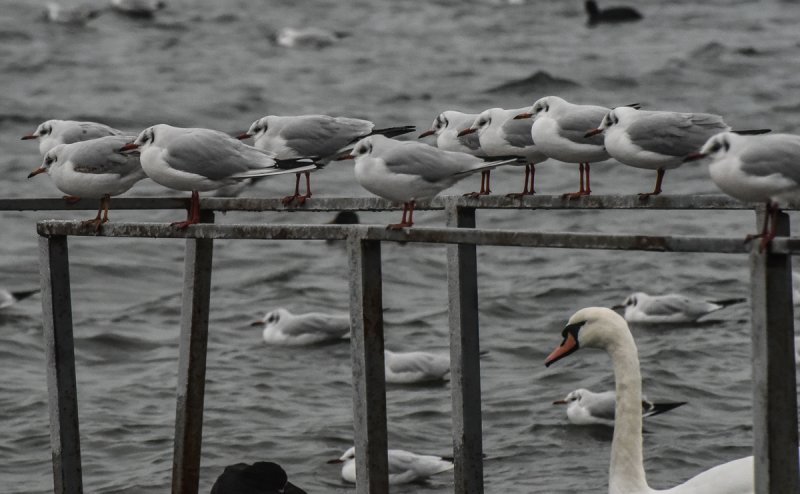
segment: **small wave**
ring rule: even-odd
[[[554,76],[547,72],[539,70],[527,77],[506,82],[485,91],[491,93],[511,92],[524,94],[537,93],[546,93],[560,91],[568,88],[579,87],[580,84],[570,79],[562,78]]]

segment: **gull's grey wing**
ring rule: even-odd
[[[480,144],[479,137],[478,133],[475,132],[468,134],[458,137],[458,141],[465,146],[471,150],[476,151],[480,149]]]
[[[220,180],[255,169],[274,167],[272,154],[247,145],[223,133],[210,129],[188,129],[183,133],[174,139],[164,151],[164,158],[172,168],[189,173],[197,174],[212,180]]]
[[[373,123],[365,120],[320,115],[284,119],[279,133],[280,137],[287,141],[287,145],[301,153],[303,157],[326,157],[332,155],[359,138],[367,135],[372,131]]]
[[[61,135],[64,143],[69,143],[89,140],[109,136],[118,136],[123,134],[123,132],[103,124],[92,122],[77,122],[65,128]]]
[[[528,147],[534,144],[531,133],[532,121],[531,119],[518,119],[510,118],[501,125],[501,130],[506,141],[512,146],[522,148]],[[521,112],[525,110],[520,110]]]
[[[593,402],[587,405],[587,410],[591,416],[601,419],[613,421],[615,418],[615,400],[613,396],[609,399],[604,398]]]
[[[464,153],[442,151],[432,146],[421,145],[411,142],[394,142],[389,145],[376,156],[384,160],[388,169],[397,174],[419,175],[422,179],[432,183],[438,182],[454,175],[468,171],[477,164],[482,164],[483,160]]]
[[[748,174],[763,177],[775,174],[779,174],[791,180],[796,184],[800,184],[800,163],[796,160],[800,153],[800,136],[781,134],[759,136],[755,144],[747,147],[741,154],[742,170]]]
[[[676,313],[687,313],[704,312],[703,308],[707,305],[706,302],[696,302],[684,296],[675,294],[670,294],[651,298],[640,308],[649,315],[670,315]]]
[[[349,315],[340,316],[317,313],[310,313],[297,316],[289,321],[282,329],[282,332],[288,335],[297,336],[309,333],[315,334],[320,333],[326,333],[342,335],[349,331],[350,325]]]
[[[140,171],[144,177],[138,155],[125,154],[119,153],[118,149],[135,138],[131,136],[109,136],[71,144],[73,151],[69,157],[73,164],[74,171],[79,173],[94,174],[116,174],[124,176]]]
[[[442,357],[435,355],[418,352],[413,352],[409,354],[393,354],[393,358],[387,364],[392,371],[396,373],[401,373],[420,372],[424,373],[435,372],[443,372],[442,367],[449,368],[449,362]]]
[[[711,114],[695,113],[661,112],[650,112],[637,119],[628,126],[627,130],[632,142],[645,150],[669,156],[682,157],[701,148],[710,137],[720,132],[729,130],[729,126],[725,124],[721,116]]]
[[[604,146],[604,138],[601,134],[588,138],[584,137],[587,131],[598,127],[610,109],[597,106],[582,105],[570,112],[564,114],[558,119],[559,127],[559,135],[573,142],[580,144],[592,144],[600,146]]]

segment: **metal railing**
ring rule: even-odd
[[[181,231],[160,223],[107,223],[98,235],[109,237],[186,238],[185,270],[181,326],[172,493],[194,493],[198,490],[213,241],[217,239],[321,239],[346,240],[349,260],[352,364],[356,456],[359,494],[388,493],[386,387],[384,374],[381,242],[414,242],[447,244],[455,493],[482,494],[483,472],[476,245],[552,248],[631,250],[665,252],[707,252],[749,255],[751,277],[751,298],[755,483],[757,494],[798,494],[798,439],[791,268],[791,255],[800,253],[800,239],[789,238],[789,215],[778,214],[778,236],[766,252],[758,253],[757,242],[746,246],[739,237],[608,235],[475,229],[476,209],[754,209],[723,196],[658,196],[642,202],[637,196],[591,196],[569,201],[557,196],[532,196],[520,200],[490,195],[482,198],[440,197],[416,209],[445,209],[447,228],[414,228],[397,231],[367,225],[214,224],[213,211],[372,211],[398,209],[392,204],[377,198],[315,198],[302,207],[288,209],[275,199],[201,199],[203,223]],[[94,229],[75,221],[40,221],[37,225],[39,244],[55,493],[82,493],[82,485],[69,276],[67,236],[96,236]],[[86,201],[65,207],[61,200],[0,200],[0,210],[65,209],[96,209],[98,201]],[[185,209],[187,200],[170,198],[115,198],[114,209]],[[765,220],[764,208],[756,207],[757,224]]]

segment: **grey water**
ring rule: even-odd
[[[575,102],[611,106],[639,102],[647,108],[720,113],[733,127],[797,132],[800,118],[799,4],[779,1],[635,2],[645,19],[636,23],[587,27],[581,2],[474,0],[433,2],[384,0],[281,2],[173,0],[152,19],[129,19],[107,11],[82,26],[47,23],[40,16],[45,2],[2,0],[0,11],[0,197],[61,197],[47,177],[25,178],[41,161],[35,143],[19,139],[49,118],[96,120],[134,133],[156,122],[241,133],[258,117],[269,114],[323,113],[368,118],[380,126],[415,125],[422,132],[442,109],[476,112],[492,106],[519,108],[551,93]],[[748,297],[747,257],[737,255],[669,254],[480,247],[479,260],[482,368],[486,492],[605,492],[610,446],[608,431],[569,425],[563,409],[550,404],[579,386],[601,391],[614,385],[607,356],[586,350],[545,369],[543,359],[560,341],[560,330],[573,311],[586,306],[616,304],[633,291],[683,292],[706,298]],[[293,483],[311,492],[352,492],[326,460],[338,457],[353,441],[349,346],[345,344],[295,348],[267,347],[250,321],[281,305],[295,312],[348,311],[347,260],[343,247],[314,241],[218,241],[215,250],[200,492],[207,492],[226,464],[270,459],[284,465]],[[176,240],[70,238],[72,292],[85,492],[101,493],[164,493],[170,481],[184,243]],[[688,405],[647,421],[644,442],[648,481],[663,489],[715,464],[750,454],[752,441],[749,309],[744,303],[716,314],[711,323],[665,328],[633,327],[642,362],[645,392],[655,401],[687,401]],[[53,490],[39,299],[34,297],[0,313],[0,479],[6,493],[43,493]],[[383,254],[386,347],[399,350],[448,348],[444,247],[385,244]],[[755,230],[753,212],[575,211],[489,211],[479,211],[478,226],[539,231],[743,236]],[[449,383],[438,386],[391,386],[387,393],[390,447],[444,455],[452,452]],[[89,218],[90,212],[0,212],[0,286],[24,288],[39,286],[35,222],[43,218]],[[656,174],[610,162],[593,165],[593,191],[599,195],[651,191]],[[330,47],[286,48],[272,44],[269,37],[282,27],[319,27],[348,34]],[[354,181],[351,162],[335,162],[314,176],[315,196],[368,196]],[[663,188],[666,194],[719,194],[700,163],[667,172]],[[552,195],[577,190],[577,166],[548,162],[537,167],[537,191]],[[218,216],[218,222],[322,223],[332,218],[322,213],[231,213]],[[177,221],[182,211],[111,211],[111,221]],[[290,192],[294,178],[280,177],[260,183],[244,195],[277,198]],[[520,168],[495,172],[494,193],[516,192],[523,186]],[[450,492],[453,478],[444,473],[421,485],[393,488],[392,492]],[[183,195],[143,180],[127,196]],[[420,226],[443,226],[443,213],[421,211],[414,216]],[[362,222],[383,224],[399,220],[396,212],[361,214]],[[464,193],[478,187],[477,178],[465,180],[446,194]]]

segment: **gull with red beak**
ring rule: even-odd
[[[28,178],[44,173],[49,173],[58,189],[67,194],[74,196],[100,199],[100,208],[95,218],[83,223],[92,224],[98,232],[101,226],[108,221],[110,197],[122,194],[146,176],[140,164],[138,153],[123,154],[119,151],[120,147],[131,140],[131,136],[108,136],[91,140],[76,142],[69,144],[59,144],[48,151],[45,155],[42,165],[31,172]]]
[[[569,421],[576,425],[601,425],[614,426],[615,408],[616,403],[614,390],[597,393],[584,388],[580,388],[571,392],[563,399],[554,401],[553,405],[567,405],[566,413]],[[642,413],[645,418],[664,413],[686,404],[686,402],[674,402],[656,403],[649,401],[643,394],[642,399]]]
[[[657,170],[656,184],[652,192],[639,194],[639,198],[646,199],[652,195],[660,195],[663,178],[666,170],[681,166],[686,155],[699,149],[709,138],[718,133],[732,130],[719,115],[700,113],[685,113],[665,111],[646,111],[628,107],[617,107],[604,116],[598,127],[589,131],[584,135],[588,138],[604,132],[606,150],[613,158],[622,163],[633,167]],[[737,131],[743,134],[756,134],[769,132],[768,129],[759,130]]]
[[[448,110],[438,115],[432,124],[431,128],[420,134],[417,138],[423,138],[432,135],[436,136],[436,147],[443,150],[467,153],[477,157],[486,158],[486,154],[481,148],[478,133],[471,132],[463,135],[458,134],[463,130],[469,128],[478,116],[478,114],[471,114]],[[489,181],[490,177],[490,170],[486,170],[481,173],[481,182],[480,191],[465,194],[472,197],[491,194]]]
[[[480,113],[469,128],[461,131],[458,135],[462,136],[474,133],[478,133],[481,149],[491,158],[498,159],[513,156],[521,159],[517,166],[525,166],[524,186],[521,193],[508,194],[508,197],[521,197],[534,194],[535,165],[547,159],[532,139],[530,121],[515,119],[524,109],[513,109],[491,108]]]
[[[742,135],[732,132],[723,132],[710,138],[699,151],[688,155],[684,160],[688,161],[710,157],[709,172],[712,180],[725,193],[741,201],[766,203],[769,214],[765,219],[761,233],[757,235],[748,235],[746,239],[761,238],[760,251],[764,251],[769,243],[776,236],[775,225],[778,211],[783,203],[800,200],[800,136],[788,134]]]
[[[559,161],[579,164],[580,187],[577,192],[564,194],[564,197],[572,198],[591,194],[590,175],[590,163],[603,161],[609,158],[603,142],[603,136],[585,137],[587,129],[594,128],[611,109],[593,105],[579,105],[570,103],[557,96],[547,96],[536,101],[529,111],[518,114],[515,119],[534,118],[531,129],[532,137],[539,150],[549,157]]]
[[[277,116],[270,115],[261,118],[252,123],[247,132],[238,136],[239,140],[254,137],[254,147],[273,153],[276,159],[312,158],[322,167],[343,153],[350,146],[360,139],[369,135],[381,134],[390,138],[415,131],[415,126],[409,126],[375,129],[375,124],[368,120],[320,115]],[[305,170],[306,194],[301,195],[299,189],[301,174],[297,173],[294,194],[283,198],[282,202],[287,205],[296,200],[301,205],[312,195],[310,185],[310,172]]]
[[[43,156],[51,149],[59,144],[67,144],[94,139],[102,137],[123,135],[122,131],[115,129],[104,124],[90,121],[86,122],[67,120],[54,120],[48,120],[40,124],[33,133],[23,136],[21,140],[28,140],[39,139],[39,152]]]
[[[391,201],[403,203],[403,215],[400,223],[387,225],[387,229],[399,229],[413,226],[413,212],[417,200],[430,200],[445,189],[453,185],[470,174],[517,161],[514,159],[486,162],[480,158],[463,153],[446,151],[418,142],[404,141],[396,141],[381,135],[373,135],[360,140],[354,147],[350,155],[342,156],[338,159],[355,159],[354,176],[361,186],[370,192]]]
[[[389,485],[397,485],[423,481],[433,475],[451,470],[455,467],[452,459],[433,455],[422,455],[398,449],[389,449],[387,452],[389,476]],[[345,482],[356,483],[356,471],[355,448],[351,447],[338,459],[330,460],[326,463],[333,464],[342,463],[341,477]]]
[[[200,128],[181,128],[163,124],[158,124],[143,130],[134,141],[123,146],[119,151],[140,150],[142,167],[147,175],[156,182],[174,190],[192,191],[192,196],[186,221],[172,223],[182,229],[199,222],[200,207],[199,202],[199,191],[209,191],[248,178],[314,170],[318,167],[310,160],[276,160],[273,154],[247,145],[236,139],[216,130]]]

